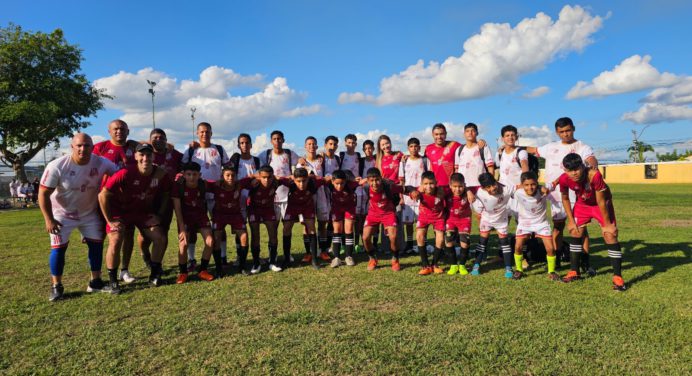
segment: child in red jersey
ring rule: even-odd
[[[361,186],[356,189],[356,227],[355,232],[357,233],[356,238],[356,244],[362,237],[364,223],[367,212],[368,200],[365,189]],[[366,175],[368,170],[376,165],[375,150],[374,142],[370,140],[365,140],[363,143],[363,151],[364,155],[359,164],[359,172],[358,177],[364,180],[366,179]],[[378,247],[378,238],[376,235],[373,239],[373,245],[376,250]],[[360,252],[361,248],[355,247],[356,252]]]
[[[621,247],[618,241],[618,232],[611,192],[599,171],[587,168],[579,154],[571,153],[565,156],[562,163],[565,171],[559,178],[560,191],[562,195],[562,200],[567,217],[568,224],[567,226],[571,236],[570,251],[571,271],[563,278],[563,282],[570,282],[581,278],[579,271],[580,261],[585,234],[586,225],[594,218],[601,226],[604,240],[608,248],[608,253],[613,269],[613,289],[620,291],[626,291],[626,286],[621,275],[622,254]],[[577,198],[573,208],[570,206],[569,195],[569,190],[574,191]]]
[[[354,266],[355,262],[352,256],[354,248],[354,221],[356,217],[356,190],[359,186],[358,183],[349,178],[350,171],[337,170],[332,174],[330,187],[332,205],[331,210],[331,218],[334,231],[334,238],[340,238],[343,234],[345,242],[345,251],[346,253],[345,262],[347,266]],[[341,266],[340,251],[340,245],[333,242],[332,249],[334,256],[330,267],[335,268]]]
[[[419,201],[419,214],[416,226],[416,236],[419,253],[422,265],[419,275],[440,274],[444,272],[438,265],[444,241],[445,219],[445,211],[447,191],[442,187],[437,187],[436,183],[435,174],[431,171],[426,171],[421,176],[420,185],[417,191],[411,192],[411,197]],[[432,264],[430,264],[425,244],[428,228],[432,225],[435,236],[435,246]]]
[[[200,178],[200,165],[195,162],[190,162],[183,166],[183,178],[178,181],[178,187],[173,188],[172,197],[178,228],[179,238],[179,272],[176,283],[181,284],[186,282],[188,278],[187,256],[187,247],[190,234],[198,232],[202,235],[205,244],[198,276],[203,280],[210,281],[215,278],[207,270],[214,245],[214,241],[211,223],[208,218],[205,195],[206,191],[206,182]],[[217,269],[221,267],[220,260],[215,260]]]
[[[264,165],[258,170],[257,179],[260,183],[250,189],[248,195],[248,222],[250,226],[250,244],[253,261],[253,266],[251,270],[251,274],[256,274],[261,271],[260,258],[260,224],[264,224],[266,228],[268,236],[268,244],[270,260],[269,269],[276,272],[283,270],[276,264],[278,243],[277,232],[277,214],[274,204],[278,183],[274,175],[274,169],[269,165]]]
[[[464,176],[460,173],[453,173],[449,179],[449,188],[452,194],[448,196],[447,208],[448,212],[445,227],[446,252],[450,255],[451,261],[451,266],[447,274],[452,275],[457,274],[466,275],[470,272],[468,272],[465,265],[469,255],[471,226],[472,222],[471,208],[468,200]],[[460,248],[460,258],[457,260],[455,245],[457,242]]]

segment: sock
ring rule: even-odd
[[[585,252],[582,252],[581,257],[581,267],[582,265],[583,269],[588,270],[590,267],[590,258],[589,253]]]
[[[375,252],[379,251],[379,232],[376,232],[373,236],[372,243],[373,247],[373,251]]]
[[[308,235],[304,234],[303,237],[303,241],[305,248],[305,250],[306,254],[310,254],[311,235]]]
[[[310,253],[312,257],[312,264],[316,265],[317,263],[317,256],[318,252],[317,245],[318,241],[316,235],[311,235],[310,238],[310,246],[309,244],[310,249]]]
[[[276,264],[277,254],[278,252],[277,245],[272,244],[268,244],[270,264]]]
[[[481,237],[478,244],[477,243],[476,252],[476,256],[475,263],[479,265],[482,261],[486,251],[486,248],[489,238],[485,238]]]
[[[64,271],[65,259],[66,248],[68,247],[64,246],[59,248],[52,248],[49,258],[49,263],[50,267],[51,275],[56,276],[62,276]]]
[[[580,264],[580,257],[582,252],[581,239],[573,239],[572,243],[569,244],[570,250],[570,260],[571,270],[578,272]]]
[[[236,234],[235,236],[235,240],[236,250],[239,250],[241,247],[240,235]]]
[[[202,258],[201,261],[200,267],[200,271],[204,271],[208,269],[208,266],[210,261],[211,260]]]
[[[345,248],[346,256],[348,257],[352,257],[354,246],[355,241],[353,232],[350,234],[345,234]]]
[[[110,269],[110,268],[108,269],[109,281],[112,283],[117,283],[118,279],[118,270],[116,269]]]
[[[227,240],[222,240],[218,243],[220,243],[220,257],[224,258],[224,260],[227,256]],[[215,262],[216,264],[216,261]]]
[[[260,248],[259,246],[255,247],[253,246],[251,250],[253,261],[253,267],[256,268],[259,266],[260,266]]]
[[[432,261],[433,266],[437,266],[439,261],[442,250],[441,248],[435,247],[433,255],[433,263]]]
[[[322,252],[326,252],[328,248],[327,237],[325,236],[320,236],[319,239],[319,250]]]
[[[505,269],[511,269],[513,262],[513,252],[511,248],[510,242],[510,238],[500,238],[499,241],[503,259],[504,261]]]
[[[239,267],[241,270],[245,268],[248,252],[248,247],[246,246],[238,246],[238,263]]]
[[[557,257],[555,256],[546,256],[547,261],[548,273],[554,273],[555,271],[556,265],[556,261]]]
[[[187,245],[188,261],[191,261],[195,259],[195,244],[189,244]]]
[[[458,261],[457,255],[454,247],[453,246],[451,247],[445,247],[445,251],[448,256],[450,261],[449,260],[450,265],[457,265]]]
[[[523,272],[523,266],[522,268],[523,258],[523,254],[514,254],[514,259],[516,271]]]
[[[463,248],[465,247],[461,247],[460,254],[459,262],[458,262],[460,266],[465,266],[467,260],[469,256],[469,247]]]
[[[219,270],[223,264],[222,259],[222,257],[223,249],[219,250],[215,250],[212,252],[213,260],[214,258],[215,267]]]
[[[412,249],[414,245],[413,235],[410,234],[406,236],[407,249]]]
[[[421,266],[424,267],[424,268],[429,266],[429,262],[427,252],[425,248],[425,246],[418,245],[419,254],[421,261]]]
[[[283,238],[283,248],[284,262],[288,263],[289,261],[290,263],[291,251],[292,235],[284,235]]]
[[[160,276],[162,273],[162,264],[157,262],[151,262],[150,265],[151,267],[150,278],[154,278]]]
[[[328,251],[329,248],[332,243],[333,238],[335,235],[333,232],[333,227],[332,222],[328,222],[327,229],[327,233],[325,251]]]
[[[613,274],[616,276],[621,276],[622,253],[620,243],[614,243],[616,244],[609,245],[607,246],[611,248],[607,250],[610,259],[613,270]]]
[[[335,258],[339,258],[340,257],[341,245],[341,235],[343,234],[338,233],[334,233],[332,239],[332,245],[331,249],[333,254]]]
[[[103,249],[103,242],[98,242],[86,241],[88,249],[88,259],[91,271],[93,272],[97,272],[101,271],[102,267]]]
[[[179,264],[179,273],[182,274],[187,274],[188,272],[187,268],[187,264],[185,263],[181,264]],[[110,275],[110,271],[109,269],[109,273]]]

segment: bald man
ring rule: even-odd
[[[91,270],[91,277],[86,292],[102,291],[105,285],[101,278],[101,272],[104,232],[104,225],[99,214],[97,196],[104,176],[113,175],[118,169],[117,165],[106,159],[92,154],[94,145],[90,136],[84,133],[78,133],[71,139],[71,154],[52,161],[47,165],[40,182],[38,200],[45,223],[45,227],[50,237],[51,247],[49,260],[52,286],[49,301],[56,301],[63,298],[64,290],[62,279],[65,261],[65,254],[68,246],[70,235],[74,229],[78,229],[87,244],[89,262]]]

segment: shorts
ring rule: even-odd
[[[592,206],[576,203],[573,208],[573,213],[576,224],[579,227],[586,226],[594,218],[599,224],[602,228],[604,225],[604,219],[598,206]],[[616,223],[614,208],[611,200],[606,201],[606,206],[612,223]]]
[[[283,219],[286,213],[287,207],[287,201],[282,201],[284,202],[274,202],[274,219],[268,219],[260,221],[260,222],[269,221],[275,221],[281,219]],[[263,217],[268,217],[267,213],[262,213],[256,212],[255,215],[262,214]],[[252,222],[249,218],[247,219],[251,222]]]
[[[535,237],[552,239],[552,231],[550,225],[547,220],[542,222],[534,223],[518,223],[516,230],[516,238],[524,238],[529,236],[533,233],[537,236]]]
[[[50,234],[51,247],[56,247],[63,246],[69,243],[69,239],[71,234],[74,229],[78,229],[81,234],[83,239],[101,242],[104,238],[104,230],[103,223],[99,214],[97,213],[93,213],[87,216],[77,219],[72,219],[56,217],[55,219],[62,224],[62,226],[58,234]]]
[[[212,228],[212,224],[207,215],[201,214],[197,216],[182,216],[185,224],[185,231],[190,232],[197,232],[201,229],[206,228]]]
[[[289,206],[286,211],[283,220],[284,222],[291,221],[298,221],[303,222],[306,220],[315,219],[315,211],[313,207],[295,207]]]
[[[226,226],[231,227],[231,232],[242,231],[246,231],[246,222],[241,213],[236,215],[222,215],[216,216],[212,218],[212,230],[224,230]]]
[[[248,222],[252,224],[255,223],[261,223],[266,222],[277,221],[276,210],[268,209],[261,210],[253,209],[251,208],[248,212]],[[275,209],[278,203],[275,203]],[[282,203],[285,204],[287,203]]]
[[[331,203],[329,199],[326,194],[325,187],[320,187],[316,194],[314,196],[316,204],[315,208],[317,220],[321,222],[325,222],[329,221],[330,217],[331,207]]]
[[[381,225],[385,227],[397,227],[397,218],[395,212],[387,212],[385,213],[376,214],[374,213],[368,213],[364,222],[364,226],[369,226],[378,227]]]
[[[356,206],[345,208],[347,207],[333,207],[331,214],[331,220],[338,222],[346,220],[354,220],[356,215]]]
[[[446,231],[454,231],[460,233],[470,233],[471,231],[472,220],[470,216],[465,218],[448,218],[446,221]]]
[[[148,228],[145,224],[148,219],[150,215],[146,214],[134,214],[115,216],[112,218],[120,221],[122,226],[123,226],[127,229],[133,229],[136,227],[141,230],[141,229]],[[112,230],[109,224],[106,221],[106,233],[109,234],[116,231]]]
[[[402,223],[409,224],[414,223],[418,219],[419,211],[419,205],[415,204],[416,205],[403,204],[401,213]]]
[[[438,231],[445,231],[445,222],[444,218],[423,218],[419,217],[417,221],[416,227],[419,229],[426,228],[430,225],[433,225],[433,230]]]
[[[172,222],[174,209],[173,208],[172,204],[171,204],[163,215],[160,219],[160,225],[165,233],[168,233],[170,226]]]
[[[368,199],[364,190],[363,187],[358,187],[356,190],[356,215],[363,215],[367,214],[367,209]]]
[[[498,234],[504,237],[508,234],[508,224],[506,220],[502,223],[495,223],[485,222],[482,218],[481,220],[479,228],[480,233],[484,234],[488,233],[494,229],[495,229]]]

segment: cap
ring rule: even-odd
[[[146,143],[142,143],[137,145],[135,151],[138,152],[153,152],[153,148],[151,144]]]

